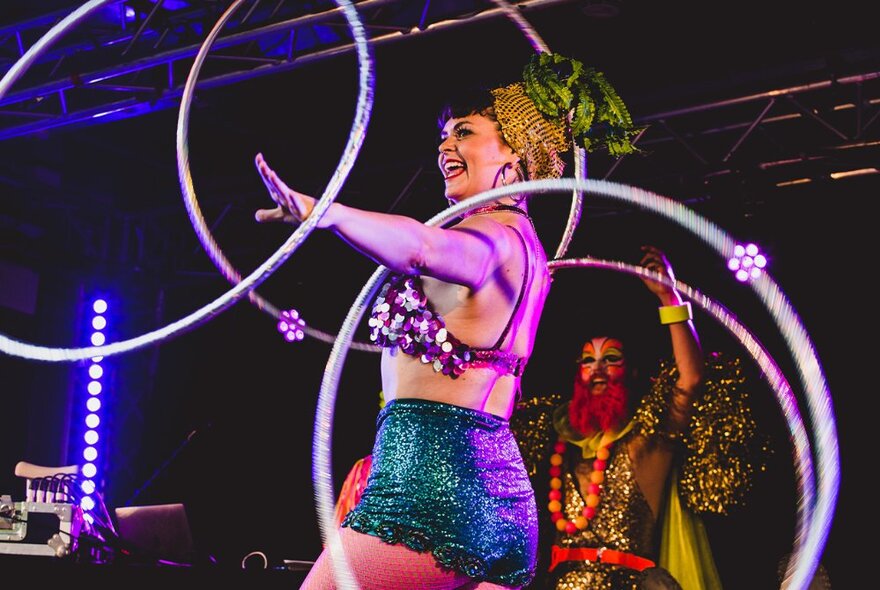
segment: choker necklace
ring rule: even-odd
[[[529,218],[528,213],[522,209],[513,205],[497,204],[491,204],[478,207],[463,214],[461,218],[466,218],[475,215],[494,212],[497,211],[507,211],[519,214]]]
[[[551,514],[551,520],[558,531],[570,535],[587,528],[590,520],[595,517],[599,503],[605,471],[610,454],[609,450],[614,441],[606,432],[602,437],[593,462],[588,493],[585,499],[585,505],[580,516],[572,520],[566,519],[563,514],[562,470],[563,458],[567,443],[564,438],[559,438],[554,447],[554,453],[550,458],[550,487],[548,508]],[[578,490],[581,485],[577,482]]]

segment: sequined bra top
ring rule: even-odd
[[[433,365],[433,371],[456,378],[472,367],[491,367],[503,375],[521,376],[527,359],[499,349],[509,332],[527,290],[530,280],[528,247],[521,233],[513,228],[519,238],[526,256],[526,267],[519,295],[507,324],[493,347],[489,348],[470,347],[448,332],[443,318],[432,309],[423,290],[421,277],[413,275],[393,275],[383,284],[373,305],[369,322],[371,340],[383,348],[398,348],[407,355],[419,357],[422,363]],[[478,209],[471,214],[499,210],[506,210],[528,216],[521,208],[503,205]]]

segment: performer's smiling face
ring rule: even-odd
[[[465,117],[449,119],[445,124],[440,135],[438,163],[445,181],[445,194],[447,198],[457,202],[501,185],[499,172],[505,164],[517,160],[513,150],[507,145],[502,136],[497,122],[488,116],[480,114],[472,114]],[[511,169],[507,169],[507,180],[511,181],[514,175]]]

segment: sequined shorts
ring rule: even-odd
[[[389,543],[401,543],[419,552],[430,551],[441,565],[466,574],[474,579],[509,586],[522,586],[532,580],[536,563],[538,528],[535,497],[516,442],[506,420],[490,414],[444,403],[415,399],[397,399],[388,403],[379,413],[371,470],[366,487],[358,504],[346,517],[342,524],[360,532],[377,536]]]

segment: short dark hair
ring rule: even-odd
[[[438,128],[441,130],[449,119],[465,117],[474,114],[481,114],[488,117],[497,123],[497,119],[494,111],[494,98],[490,90],[484,87],[466,89],[447,102],[442,109],[438,118]]]

